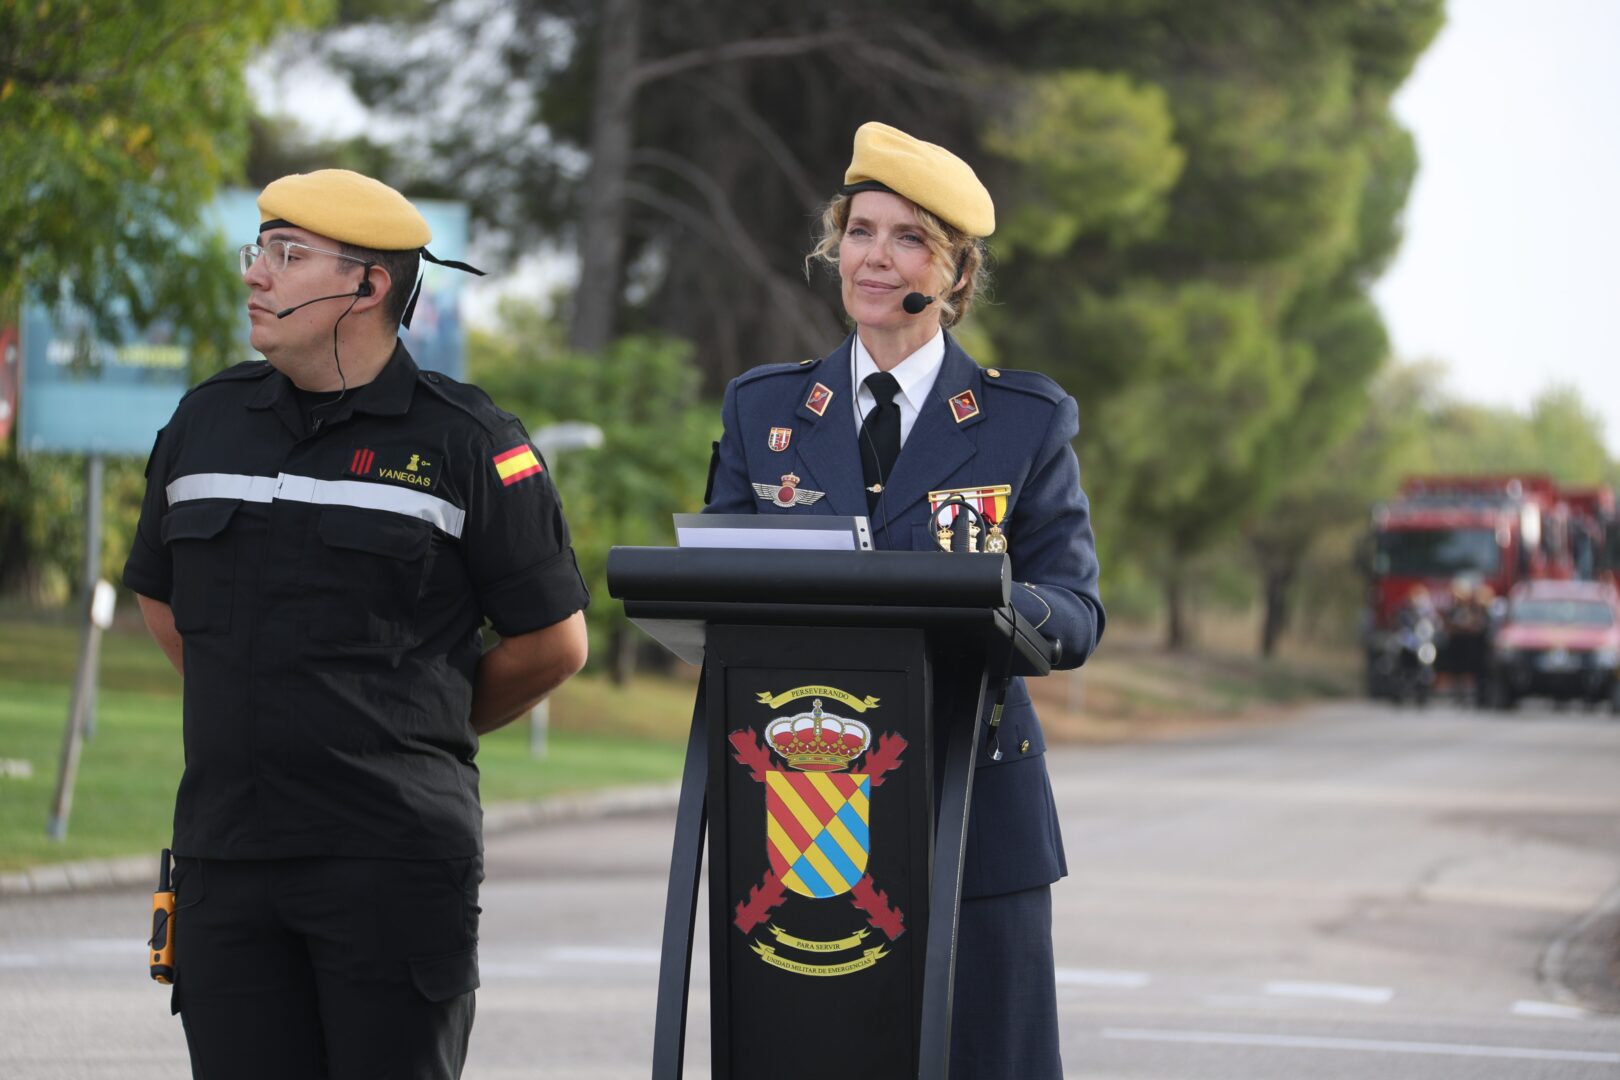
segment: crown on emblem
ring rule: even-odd
[[[823,714],[821,700],[814,698],[811,712],[776,719],[765,727],[765,737],[771,748],[793,768],[803,771],[839,771],[847,768],[852,761],[867,750],[871,738],[870,729],[859,721]]]
[[[781,483],[785,486],[791,487],[796,486],[800,483],[800,477],[790,471],[790,473],[786,474],[781,477]]]

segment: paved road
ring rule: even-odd
[[[1070,1080],[1299,1080],[1620,1078],[1620,1016],[1590,1013],[1562,997],[1554,974],[1575,960],[1562,945],[1587,913],[1620,899],[1620,722],[1604,714],[1523,710],[1507,718],[1435,707],[1422,714],[1348,705],[1318,709],[1301,720],[1171,743],[1055,751],[1051,758],[1073,875],[1055,889],[1065,1059]],[[468,1080],[546,1077],[601,1080],[646,1077],[669,823],[644,815],[530,830],[492,838],[484,900],[483,983]],[[0,907],[0,1077],[142,1080],[185,1075],[183,1038],[160,989],[143,980],[144,894],[114,893],[6,900]],[[705,1076],[706,1008],[700,959],[688,1076]]]

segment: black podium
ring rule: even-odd
[[[634,622],[683,659],[704,665],[684,767],[666,906],[652,1073],[654,1080],[679,1080],[682,1070],[692,943],[706,819],[709,823],[712,1069],[713,1080],[945,1078],[948,1071],[954,953],[967,820],[977,755],[996,745],[987,729],[993,689],[1011,674],[1046,674],[1052,649],[1012,608],[1010,567],[1004,554],[614,548],[608,557],[608,588]]]

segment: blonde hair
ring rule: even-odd
[[[938,296],[942,326],[949,328],[961,322],[968,314],[978,293],[988,290],[987,252],[982,239],[969,236],[913,202],[916,218],[930,255],[930,260],[944,286]],[[822,208],[815,246],[805,258],[807,276],[813,263],[818,261],[838,272],[839,247],[848,224],[853,196],[840,194]]]

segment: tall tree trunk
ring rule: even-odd
[[[629,683],[636,671],[637,634],[630,630],[628,621],[616,621],[610,630],[609,641],[610,663],[609,670],[610,678],[614,685],[623,687]]]
[[[1295,573],[1294,566],[1270,567],[1262,570],[1264,602],[1260,647],[1262,657],[1269,658],[1273,656],[1278,642],[1287,627],[1289,601]]]
[[[623,272],[626,220],[625,185],[628,173],[634,133],[634,103],[639,55],[639,0],[604,0],[592,122],[589,180],[584,189],[580,238],[580,273],[569,334],[570,347],[592,353],[601,349],[613,338]]]
[[[1167,622],[1166,649],[1175,652],[1183,650],[1189,641],[1185,619],[1185,594],[1180,557],[1172,553],[1170,565],[1166,572],[1163,583]]]

